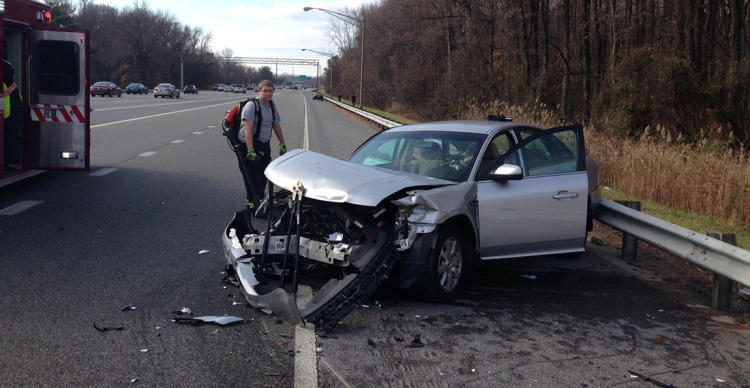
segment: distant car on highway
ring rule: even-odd
[[[217,88],[215,90],[220,92],[224,92],[226,87],[226,85],[224,84],[218,84]]]
[[[144,84],[140,83],[130,83],[126,88],[126,94],[148,94],[148,89]]]
[[[325,99],[323,95],[324,94],[316,93],[313,96],[313,100],[319,100],[324,101]]]
[[[186,85],[183,91],[184,94],[198,94],[198,90],[196,86],[194,85]]]
[[[232,84],[231,86],[234,93],[241,93],[246,94],[246,89],[244,85],[245,84]]]
[[[154,99],[160,96],[163,98],[167,97],[174,98],[174,97],[179,98],[180,96],[180,92],[178,88],[174,85],[169,83],[162,83],[157,85],[154,89]]]
[[[93,84],[90,88],[90,95],[93,97],[97,95],[113,97],[114,96],[121,97],[123,91],[115,83],[107,81],[100,81]]]

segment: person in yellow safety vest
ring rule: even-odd
[[[4,137],[4,155],[6,169],[11,169],[16,170],[20,168],[21,141],[21,116],[22,96],[14,81],[14,70],[9,61],[4,60],[3,86],[2,96],[3,100],[4,123],[3,127]]]

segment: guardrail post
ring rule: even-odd
[[[630,261],[635,261],[637,257],[637,249],[638,239],[634,236],[627,233],[623,232],[622,246],[621,255],[622,259]],[[641,203],[638,201],[618,201],[616,202],[635,210],[641,211]]]
[[[712,286],[711,301],[712,307],[720,309],[729,310],[731,307],[731,301],[733,294],[733,287],[734,285],[732,279],[720,274],[714,273]],[[737,238],[735,234],[726,234],[712,233],[708,233],[707,235],[721,240],[722,241],[735,246],[737,245]]]

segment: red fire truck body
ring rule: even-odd
[[[2,106],[5,118],[0,124],[0,168],[0,186],[19,180],[44,170],[89,170],[90,126],[90,111],[88,89],[88,31],[51,28],[50,5],[30,0],[0,0],[0,31],[2,31],[4,64],[0,71],[4,81]],[[14,83],[20,94],[21,104],[19,109],[8,109],[10,96],[6,96]],[[13,78],[6,77],[12,71]],[[10,118],[6,111],[14,115]]]

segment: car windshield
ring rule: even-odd
[[[350,157],[348,161],[359,164],[376,167],[458,182],[466,180],[482,143],[487,135],[457,132],[432,131],[399,132],[395,131],[380,134],[372,138]]]

